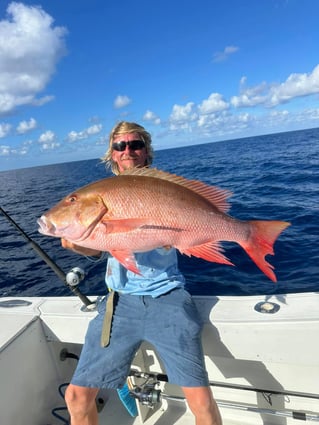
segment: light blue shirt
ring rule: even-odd
[[[107,287],[113,290],[124,294],[143,295],[150,295],[155,298],[177,287],[184,287],[185,281],[184,277],[178,269],[177,254],[175,249],[158,248],[154,250],[142,253],[135,253],[137,268],[141,271],[141,276],[125,269],[113,256],[108,258],[105,280]]]

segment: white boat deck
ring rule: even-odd
[[[319,293],[306,293],[273,296],[233,297],[194,297],[205,324],[203,335],[205,359],[214,394],[219,404],[225,425],[298,425],[306,420],[313,423],[319,422]],[[30,305],[25,305],[20,298],[0,298],[0,325],[1,397],[0,401],[1,425],[58,425],[62,423],[52,415],[52,408],[66,405],[58,392],[59,385],[69,382],[77,362],[73,359],[60,360],[62,349],[79,356],[89,321],[96,315],[94,311],[83,311],[81,301],[75,297],[23,298]],[[134,425],[142,423],[149,425],[185,425],[194,424],[194,419],[183,400],[164,399],[153,410],[139,404],[139,416],[135,418],[130,417],[115,391],[102,390],[100,396],[104,401],[100,415],[100,425]],[[133,367],[148,373],[165,373],[153,347],[145,342],[135,357]],[[160,383],[158,387],[165,393],[176,398],[182,397],[181,389],[168,383]],[[264,303],[264,310],[273,309],[274,313],[260,313],[257,307]],[[306,393],[309,397],[303,397],[293,392]],[[10,300],[16,303],[11,308],[7,304]]]

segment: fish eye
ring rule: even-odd
[[[70,196],[68,200],[70,203],[76,202],[77,198],[78,197],[74,194]]]

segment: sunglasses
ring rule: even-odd
[[[133,150],[134,151],[142,149],[145,147],[145,142],[141,140],[133,140],[131,141],[122,141],[116,142],[112,144],[112,148],[117,151],[125,151],[127,145],[131,150]]]

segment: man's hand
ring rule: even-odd
[[[96,250],[89,248],[79,246],[67,240],[62,238],[61,240],[61,244],[63,248],[65,248],[82,255],[89,256],[95,256],[99,257],[101,255],[101,251]]]

